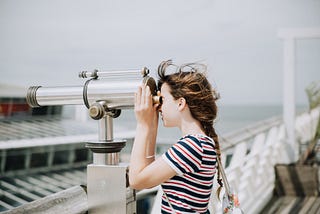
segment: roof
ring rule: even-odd
[[[4,119],[0,120],[0,149],[20,148],[42,146],[65,144],[84,142],[87,142],[91,140],[97,140],[98,136],[98,128],[97,121],[90,120],[85,122],[80,122],[73,119],[66,119],[59,117],[38,116],[34,117],[30,117],[22,119]],[[114,137],[120,136],[123,138],[133,138],[134,132],[129,130],[124,131],[120,129],[119,132],[114,133]]]
[[[0,119],[0,212],[12,209],[21,205],[56,193],[74,186],[82,185],[86,185],[86,165],[92,162],[92,152],[85,147],[84,143],[98,138],[98,128],[97,121],[92,120],[81,122],[71,119],[49,116],[34,116],[32,117],[18,118]],[[120,127],[119,132],[113,133],[116,139],[118,135],[125,139],[133,137],[134,132],[130,131],[125,131]]]
[[[91,139],[97,138],[98,129],[91,123],[80,123],[74,120],[70,119],[63,119],[60,117],[30,117],[23,119],[8,119],[0,120],[0,149],[20,148],[40,146],[44,146],[62,144],[66,144],[76,142],[83,142]]]
[[[0,83],[0,97],[20,98],[22,98],[26,97],[27,92],[27,88],[22,86],[12,85],[11,85]]]

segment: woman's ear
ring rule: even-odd
[[[179,98],[178,101],[178,110],[181,111],[185,108],[187,104],[185,98],[181,97],[183,98]]]

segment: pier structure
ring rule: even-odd
[[[320,28],[283,28],[278,31],[278,36],[283,42],[283,116],[285,127],[287,139],[292,146],[295,153],[291,155],[292,159],[289,161],[293,162],[298,160],[298,146],[296,142],[295,131],[296,103],[295,99],[296,63],[296,43],[302,40],[313,39],[320,39]]]
[[[273,197],[277,186],[276,173],[275,169],[277,165],[285,164],[291,161],[292,148],[286,137],[285,125],[283,121],[282,117],[274,117],[248,126],[221,137],[220,139],[222,147],[222,160],[227,176],[229,182],[234,191],[238,194],[241,207],[245,213],[260,213]],[[295,117],[295,130],[300,152],[305,150],[307,146],[314,138],[319,121],[320,113],[320,107],[303,113]],[[214,182],[214,186],[211,199],[210,208],[212,213],[222,213],[221,206],[221,202],[216,195],[216,191],[218,187],[217,182]],[[160,208],[162,192],[160,188],[159,190],[152,210],[152,214],[156,214]],[[317,184],[313,197],[316,197],[320,189]],[[297,182],[301,182],[301,177],[289,178],[292,179],[297,179]],[[224,192],[223,190],[220,195],[220,200]],[[317,174],[319,169],[315,167]],[[320,141],[317,146],[320,148]],[[291,196],[292,198],[297,196]],[[317,210],[320,210],[319,206]]]
[[[320,149],[320,140],[315,138],[319,124],[320,110],[319,106],[297,115],[295,108],[294,82],[295,44],[296,40],[308,38],[320,38],[320,29],[286,29],[280,31],[278,36],[284,40],[284,88],[283,117],[270,118],[221,137],[222,153],[222,159],[230,185],[239,196],[241,207],[245,213],[289,213],[294,210],[303,213],[315,213],[320,210],[319,187],[319,168],[317,164],[310,165],[302,169],[302,175],[299,171],[299,166],[294,165],[312,142],[316,142],[316,147]],[[9,147],[1,151],[0,207],[7,213],[32,212],[36,213],[45,210],[50,210],[55,213],[108,213],[109,207],[113,211],[121,213],[135,213],[131,210],[122,209],[128,205],[128,200],[131,196],[126,195],[122,197],[127,205],[112,203],[114,189],[110,188],[106,179],[115,170],[107,171],[115,166],[122,171],[118,174],[123,175],[121,181],[125,180],[127,166],[120,166],[117,151],[107,152],[100,152],[110,148],[99,148],[101,142],[113,141],[112,121],[106,111],[100,111],[101,109],[106,110],[104,103],[99,102],[91,108],[91,114],[99,116],[99,142],[86,144],[93,152],[93,167],[88,166],[89,175],[81,186],[71,182],[72,178],[66,178],[66,172],[59,172],[52,175],[47,171],[40,176],[40,180],[34,177],[23,180],[8,176],[11,172],[7,167],[7,161],[10,156]],[[136,197],[157,193],[153,205],[151,213],[155,214],[160,212],[161,188],[156,188],[151,190],[138,192]],[[212,194],[212,199],[209,206],[211,212],[221,212],[221,203],[216,196],[214,186]],[[46,103],[46,89],[42,87],[38,101]],[[33,155],[26,155],[24,167],[32,165]],[[53,163],[55,153],[48,151],[48,163]],[[109,206],[101,206],[104,200],[100,200],[106,194],[111,195],[106,202]],[[281,200],[287,205],[279,208],[272,204],[281,204]],[[55,189],[56,193],[48,195],[48,188]],[[121,194],[128,194],[126,183]],[[275,198],[282,194],[290,196],[280,199]],[[158,147],[167,147],[165,143],[159,142]],[[71,156],[68,163],[73,163],[75,156]],[[303,173],[311,175],[306,181]],[[1,142],[1,146],[8,146],[7,142]],[[98,180],[92,179],[96,174],[99,174]],[[33,88],[33,94],[40,88]],[[72,210],[72,207],[77,207],[81,210]],[[60,179],[65,181],[60,183],[56,179]],[[307,186],[303,185],[305,181],[309,182]],[[63,185],[59,188],[55,188],[55,185]],[[297,194],[301,194],[301,198],[296,198]],[[82,173],[76,172],[75,177]],[[33,98],[33,104],[38,104]],[[32,148],[36,145],[34,139]],[[87,104],[91,100],[85,100]],[[30,186],[30,182],[36,184]],[[90,183],[94,184],[92,189]],[[39,198],[41,194],[45,197]]]
[[[40,119],[36,121],[9,121],[1,123],[2,130],[8,133],[17,133],[13,136],[7,135],[5,139],[1,139],[1,176],[0,180],[1,196],[0,208],[5,214],[18,210],[43,209],[46,203],[46,209],[61,213],[73,213],[65,209],[69,206],[81,208],[84,214],[88,211],[87,180],[86,166],[92,161],[92,152],[85,148],[84,140],[95,138],[98,133],[94,126],[94,121],[82,124],[73,121],[48,118]],[[290,158],[289,153],[290,146],[286,139],[285,129],[282,117],[280,116],[258,122],[220,137],[222,148],[222,158],[228,179],[233,189],[238,193],[243,210],[247,213],[256,213],[262,210],[273,199],[277,184],[276,166],[283,163],[287,163]],[[300,152],[304,151],[314,135],[319,118],[319,107],[311,111],[307,111],[298,115],[295,120],[295,128],[297,140],[300,146]],[[161,194],[157,187],[150,190],[137,191],[137,200],[157,194]],[[133,132],[115,132],[115,137],[122,137],[127,139],[127,147],[131,144],[134,136]],[[209,208],[218,212],[221,207],[221,202],[216,198],[215,187],[212,193],[213,200]],[[155,197],[151,213],[158,213],[160,204],[160,197]],[[158,149],[159,153],[170,146],[165,142],[158,142]],[[120,155],[120,159],[124,160],[129,149]],[[15,168],[7,161],[16,159]],[[26,138],[22,133],[29,134],[30,139]],[[316,202],[317,196],[309,200]],[[45,129],[47,137],[42,136]],[[23,165],[17,165],[22,160]],[[9,148],[15,145],[15,149]],[[39,153],[45,155],[39,157]],[[23,139],[18,139],[19,135]],[[291,200],[296,201],[296,197]]]
[[[93,154],[93,162],[87,166],[87,183],[86,188],[89,212],[98,214],[103,213],[136,213],[136,197],[135,190],[130,188],[128,178],[128,164],[120,163],[120,151],[126,146],[126,140],[113,139],[113,118],[119,117],[122,109],[132,108],[134,105],[134,95],[139,85],[144,84],[148,86],[153,96],[153,102],[157,103],[161,102],[161,97],[157,95],[157,89],[155,80],[149,76],[149,70],[145,67],[140,70],[106,71],[108,72],[96,70],[92,71],[83,71],[79,73],[79,78],[85,78],[86,80],[83,86],[64,86],[52,87],[32,86],[28,88],[26,99],[27,103],[33,108],[48,106],[77,105],[85,105],[88,109],[88,113],[92,119],[98,121],[98,139],[91,140],[87,139],[85,142],[87,147]],[[126,84],[124,88],[122,84]]]
[[[319,107],[313,109],[309,111],[297,116],[296,112],[295,93],[295,84],[296,42],[300,40],[309,39],[320,39],[320,28],[284,29],[279,29],[278,37],[283,40],[284,47],[283,56],[283,114],[282,118],[274,119],[260,125],[255,125],[230,136],[222,138],[222,152],[226,169],[227,176],[231,185],[238,194],[243,209],[245,213],[257,213],[261,212],[271,199],[277,186],[276,175],[283,173],[278,170],[282,167],[277,167],[278,164],[293,164],[297,163],[302,152],[311,143],[319,145],[320,143],[314,142],[317,129],[319,122]],[[314,190],[311,196],[318,196],[319,190],[319,181],[318,168],[314,169],[310,169],[312,172]],[[159,206],[162,193],[160,188],[152,213],[156,214],[160,208]],[[221,202],[217,199],[215,199],[211,211],[217,212],[221,212]],[[318,198],[311,205],[316,204],[310,210],[317,212],[320,208]],[[294,178],[288,176],[287,179],[298,179],[291,184],[297,186],[303,177],[298,176]],[[300,192],[296,196],[300,194],[306,196],[308,191],[303,189],[300,184]],[[289,213],[290,209],[288,210],[284,213]],[[292,187],[293,190],[298,187]],[[211,195],[215,195],[214,191]]]

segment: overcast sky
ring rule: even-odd
[[[0,0],[0,83],[12,84],[27,87],[31,85],[53,86],[58,85],[82,85],[83,81],[78,78],[79,71],[98,69],[102,70],[139,69],[146,66],[154,73],[161,60],[172,59],[177,63],[201,61],[208,65],[210,82],[221,92],[221,104],[282,104],[283,41],[276,35],[280,28],[301,28],[320,27],[320,0],[178,0],[163,0],[159,1],[143,0],[98,0]],[[320,80],[320,39],[297,41],[297,55],[296,87],[297,103],[307,103],[304,89],[311,81]]]

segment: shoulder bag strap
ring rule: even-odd
[[[219,159],[217,157],[218,167],[219,165],[219,170],[221,174],[223,182],[225,186],[225,190],[228,195],[231,195],[232,194],[230,190],[230,186],[227,179],[224,169]]]

